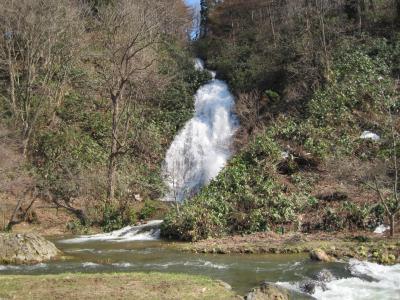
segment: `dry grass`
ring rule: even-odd
[[[197,276],[191,276],[184,274],[137,273],[123,274],[69,274],[53,275],[31,276],[4,276],[0,277],[0,298],[13,299],[108,299],[226,299],[235,299],[235,294],[225,288],[219,283],[205,277]]]

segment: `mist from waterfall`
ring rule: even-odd
[[[167,201],[177,201],[181,202],[186,198],[198,192],[200,188],[210,182],[210,180],[217,176],[231,155],[231,145],[233,136],[238,126],[236,117],[233,112],[234,106],[234,98],[225,82],[215,78],[215,73],[211,72],[213,79],[198,90],[195,96],[195,113],[192,119],[187,122],[184,127],[176,137],[167,152],[164,167],[164,173],[165,181],[169,189],[165,199]],[[204,70],[204,63],[199,59],[195,59],[195,68],[199,70]]]

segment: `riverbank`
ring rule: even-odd
[[[336,233],[334,234],[322,232],[312,234],[292,233],[281,235],[271,232],[266,232],[247,235],[230,236],[216,239],[209,239],[191,243],[177,244],[177,247],[184,251],[199,253],[232,254],[282,254],[309,253],[316,249],[321,249],[330,257],[336,260],[355,258],[359,260],[366,260],[384,264],[391,264],[400,263],[400,238],[389,238],[365,232],[359,233],[355,232],[351,233]]]
[[[11,299],[236,299],[235,293],[229,290],[221,283],[202,276],[191,276],[186,274],[132,273],[102,274],[68,274],[29,276],[0,276],[0,298]]]

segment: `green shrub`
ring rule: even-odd
[[[106,204],[104,208],[102,220],[100,225],[105,232],[109,232],[120,229],[126,225],[128,225],[123,218],[120,208],[116,205],[108,204]]]
[[[139,217],[142,221],[143,220],[147,219],[153,215],[156,210],[156,208],[154,204],[153,204],[149,201],[145,201],[143,208],[142,208],[139,213]]]
[[[338,231],[344,228],[344,223],[343,219],[338,213],[335,209],[329,208],[326,208],[322,217],[322,221],[319,225],[320,229],[327,231],[333,232],[334,231]]]

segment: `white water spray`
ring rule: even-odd
[[[345,278],[336,278],[331,281],[324,283],[324,285],[317,285],[312,295],[315,299],[322,300],[394,300],[400,299],[400,264],[389,266],[380,265],[375,263],[368,262],[364,262],[352,259],[349,262],[348,268],[353,276]],[[301,283],[278,282],[278,284],[287,288],[302,292]]]
[[[220,80],[215,79],[215,73],[211,72],[213,79],[198,90],[195,96],[195,114],[192,119],[188,121],[182,130],[176,137],[166,154],[164,173],[166,183],[169,188],[169,192],[166,196],[166,201],[177,201],[181,202],[186,198],[196,193],[201,187],[205,185],[218,174],[225,165],[231,154],[230,148],[233,136],[237,128],[237,120],[233,112],[234,104],[234,99],[226,83]],[[196,59],[195,64],[195,68],[199,70],[204,70],[204,65],[200,59]]]
[[[324,290],[317,288],[313,296],[318,299],[324,300],[322,299],[340,300],[344,299],[353,300],[383,300],[400,299],[400,265],[388,266],[379,265],[374,263],[356,261],[351,259],[349,269],[350,267],[351,274],[358,277],[353,277],[335,280],[326,284],[328,289]]]
[[[160,231],[159,227],[163,221],[161,220],[153,220],[144,224],[136,226],[128,226],[118,230],[107,233],[103,233],[94,235],[86,235],[70,239],[60,241],[61,243],[68,244],[82,243],[96,241],[120,242],[139,241],[155,240],[159,239],[160,235]]]

